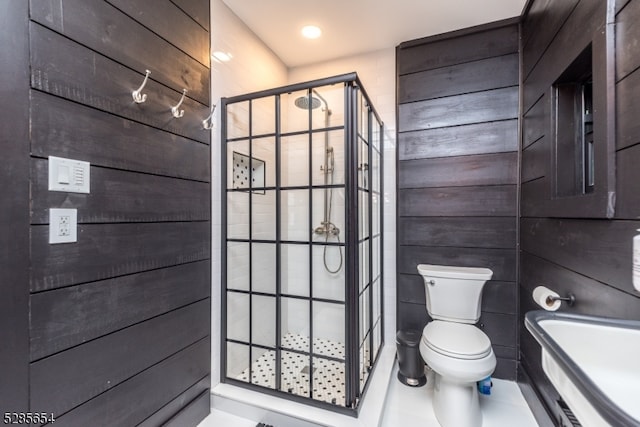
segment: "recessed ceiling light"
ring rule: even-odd
[[[233,55],[232,54],[227,52],[227,53],[220,51],[216,51],[212,53],[212,58],[220,62],[226,62],[230,61],[233,57]]]
[[[306,38],[313,39],[319,38],[321,36],[322,32],[320,28],[316,26],[310,25],[303,27],[301,31],[302,35]]]

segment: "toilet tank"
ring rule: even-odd
[[[482,290],[486,281],[490,280],[493,274],[492,270],[485,268],[446,266],[425,264],[419,264],[417,268],[424,281],[427,311],[433,319],[473,324],[480,319]]]

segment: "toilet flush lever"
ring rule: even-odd
[[[434,286],[436,284],[435,280],[432,279],[428,282],[427,282],[429,285]]]

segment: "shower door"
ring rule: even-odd
[[[225,381],[349,413],[354,413],[382,342],[381,267],[381,124],[367,100],[356,77],[351,74],[223,100],[223,323],[223,373]]]

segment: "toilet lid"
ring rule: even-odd
[[[434,351],[452,357],[462,359],[478,359],[489,355],[491,351],[491,343],[488,337],[479,329],[473,325],[451,322],[434,320],[426,325],[424,329],[422,338],[425,344]]]

